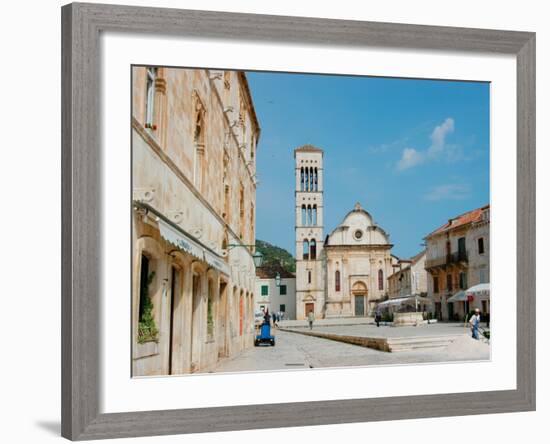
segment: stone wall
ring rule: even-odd
[[[161,68],[154,72],[153,121],[147,121],[147,108],[151,103],[147,90],[148,67],[135,67],[133,71],[132,119],[133,237],[132,301],[133,351],[133,376],[176,374],[205,371],[222,358],[236,354],[253,343],[253,324],[255,272],[252,256],[255,236],[255,153],[259,130],[244,73]],[[143,261],[149,264],[149,273],[154,276],[148,288],[153,306],[153,315],[158,332],[157,337],[146,342],[138,340],[140,301],[143,297],[141,274]],[[205,255],[197,255],[178,247],[161,236],[161,224],[170,224],[198,245]]]

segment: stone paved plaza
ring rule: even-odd
[[[314,321],[312,332],[330,333],[344,335],[368,337],[394,337],[440,336],[466,334],[470,334],[470,329],[462,323],[440,323],[428,324],[417,326],[410,326],[394,327],[387,325],[382,325],[378,327],[373,323],[361,323],[351,324],[342,320],[340,324],[324,325]],[[309,330],[305,321],[286,328],[298,331],[302,331]],[[486,324],[482,324],[483,329]]]
[[[473,340],[465,333],[444,349],[427,349],[389,353],[368,348],[291,332],[272,329],[276,339],[276,347],[264,346],[251,348],[234,358],[220,361],[210,372],[228,372],[286,370],[312,368],[412,364],[465,361],[490,360],[490,347],[486,342]],[[456,324],[435,324],[423,327],[380,327],[380,334],[405,334],[407,329],[415,329],[416,335],[420,332],[427,334],[431,331],[440,336],[448,332],[455,335],[463,329]],[[340,331],[358,330],[369,331],[377,326],[363,325],[349,326],[317,327],[317,329],[336,329]]]

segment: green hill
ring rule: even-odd
[[[264,265],[275,264],[281,264],[285,270],[294,273],[295,271],[295,259],[288,251],[284,249],[271,244],[265,241],[260,240],[256,239],[256,250],[260,252],[264,257]]]

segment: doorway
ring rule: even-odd
[[[356,317],[361,317],[365,316],[365,296],[363,295],[355,295],[354,300],[354,309],[355,307],[354,313]]]
[[[448,319],[449,321],[453,321],[454,319],[454,303],[450,302],[448,304],[447,302],[448,312]]]
[[[309,313],[312,312],[314,313],[314,303],[306,303],[305,306],[305,317],[307,318]]]

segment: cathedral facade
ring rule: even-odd
[[[324,186],[323,175],[323,150],[311,145],[305,145],[295,149],[296,197],[296,319],[305,319],[310,311],[314,312],[316,318],[335,317],[368,316],[373,314],[377,303],[382,301],[388,295],[387,278],[392,273],[398,259],[391,254],[392,245],[386,232],[374,222],[372,216],[357,203],[338,226],[324,240],[323,214],[324,210],[323,199]]]

